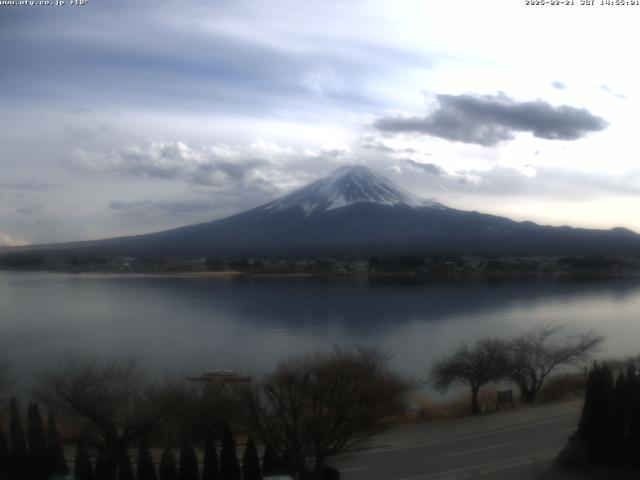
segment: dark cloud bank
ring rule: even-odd
[[[489,146],[493,146],[503,141],[512,140],[517,132],[529,132],[537,137],[552,140],[576,140],[591,132],[601,131],[609,125],[605,120],[592,114],[587,110],[564,105],[556,107],[542,100],[519,102],[504,95],[437,95],[438,108],[429,115],[408,117],[391,116],[378,119],[374,125],[379,130],[391,133],[414,133],[425,134],[453,141]]]

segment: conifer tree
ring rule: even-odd
[[[587,448],[587,456],[592,459],[596,456],[596,440],[600,423],[599,419],[601,412],[599,407],[600,403],[600,367],[595,361],[593,366],[589,373],[586,385],[586,394],[578,429],[579,436]]]
[[[46,480],[50,474],[50,470],[44,427],[38,404],[33,402],[28,405],[27,426],[29,476],[30,480]]]
[[[159,480],[179,480],[175,457],[171,449],[167,448],[164,451],[161,457],[159,471]]]
[[[612,446],[612,461],[621,462],[625,456],[627,441],[627,429],[628,424],[626,398],[627,390],[627,383],[624,374],[620,373],[616,382],[613,394],[612,434],[611,442]]]
[[[261,480],[259,457],[255,443],[251,437],[247,441],[243,457],[243,480]]]
[[[203,465],[202,480],[220,480],[218,453],[217,452],[213,432],[210,428],[206,433]]]
[[[129,455],[127,449],[124,449],[121,454],[119,459],[118,466],[118,471],[117,480],[135,480],[135,478]]]
[[[601,435],[598,439],[599,459],[604,462],[612,462],[615,455],[613,442],[614,434],[613,418],[614,416],[614,383],[612,370],[605,364],[602,368],[602,413],[600,417],[601,427]]]
[[[640,463],[639,459],[640,445],[640,379],[634,363],[630,363],[627,370],[627,405],[629,406],[628,413],[628,424],[627,457],[635,463]]]
[[[69,469],[67,465],[59,433],[54,415],[50,412],[48,419],[48,446],[47,444],[50,472],[53,475],[63,476],[69,474]]]
[[[185,438],[182,443],[179,460],[179,480],[199,480],[198,460],[195,451]]]
[[[232,433],[228,426],[225,425],[224,429],[223,440],[220,458],[220,467],[221,478],[224,480],[241,480],[241,472],[237,456],[236,447]]]
[[[10,473],[10,452],[6,437],[3,430],[0,425],[0,478],[7,478]]]
[[[600,365],[594,364],[587,381],[585,402],[580,420],[578,432],[580,438],[586,447],[588,458],[596,462],[620,464],[626,461],[636,461],[638,449],[633,443],[639,439],[637,425],[640,406],[637,401],[640,397],[638,378],[634,366],[630,365],[627,371],[627,376],[620,372],[614,388],[612,370],[605,364]]]
[[[262,472],[264,476],[276,475],[281,473],[281,463],[279,458],[277,454],[273,448],[270,444],[266,444],[262,460]]]
[[[24,431],[17,402],[14,397],[11,401],[10,436],[11,468],[11,472],[15,480],[26,480],[28,477],[27,466],[28,468],[28,455]]]
[[[108,477],[110,477],[105,451],[103,448],[100,448],[97,453],[95,461],[95,476],[96,480],[115,480]]]
[[[140,441],[138,456],[137,467],[137,480],[157,480],[157,475],[155,465],[151,453],[147,447],[146,442],[143,440]]]
[[[117,480],[117,473],[121,455],[121,449],[116,449],[112,446],[104,443],[98,451],[95,466],[95,472],[96,480]]]
[[[74,473],[78,480],[95,480],[94,472],[90,456],[86,448],[83,444],[79,443],[76,448],[76,452],[74,464]]]

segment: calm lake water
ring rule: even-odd
[[[607,337],[600,356],[640,354],[640,279],[576,280],[558,279],[446,282],[305,278],[246,278],[218,279],[0,272],[0,355],[12,368],[14,378],[20,387],[28,384],[36,372],[46,367],[57,353],[72,349],[91,351],[101,355],[132,355],[141,359],[150,370],[193,373],[214,368],[234,368],[257,374],[269,370],[284,356],[339,345],[378,345],[393,353],[392,367],[415,377],[425,377],[433,360],[445,354],[462,341],[490,335],[507,338],[538,322],[566,323],[568,332],[593,328]]]

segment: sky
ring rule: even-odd
[[[640,168],[637,154],[640,71],[637,67],[640,5],[528,5],[522,0],[393,0],[220,1],[216,0],[90,0],[84,5],[0,5],[0,245],[69,241],[143,233],[221,218],[263,204],[348,164],[365,164],[411,192],[456,208],[481,211],[544,224],[640,229]]]

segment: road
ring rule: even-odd
[[[510,478],[524,480],[536,478],[551,462],[566,442],[567,438],[576,428],[582,401],[577,401],[549,406],[521,409],[457,421],[421,424],[396,428],[372,438],[362,450],[334,458],[328,463],[341,470],[343,480],[450,480],[469,477],[480,478],[484,480]]]

